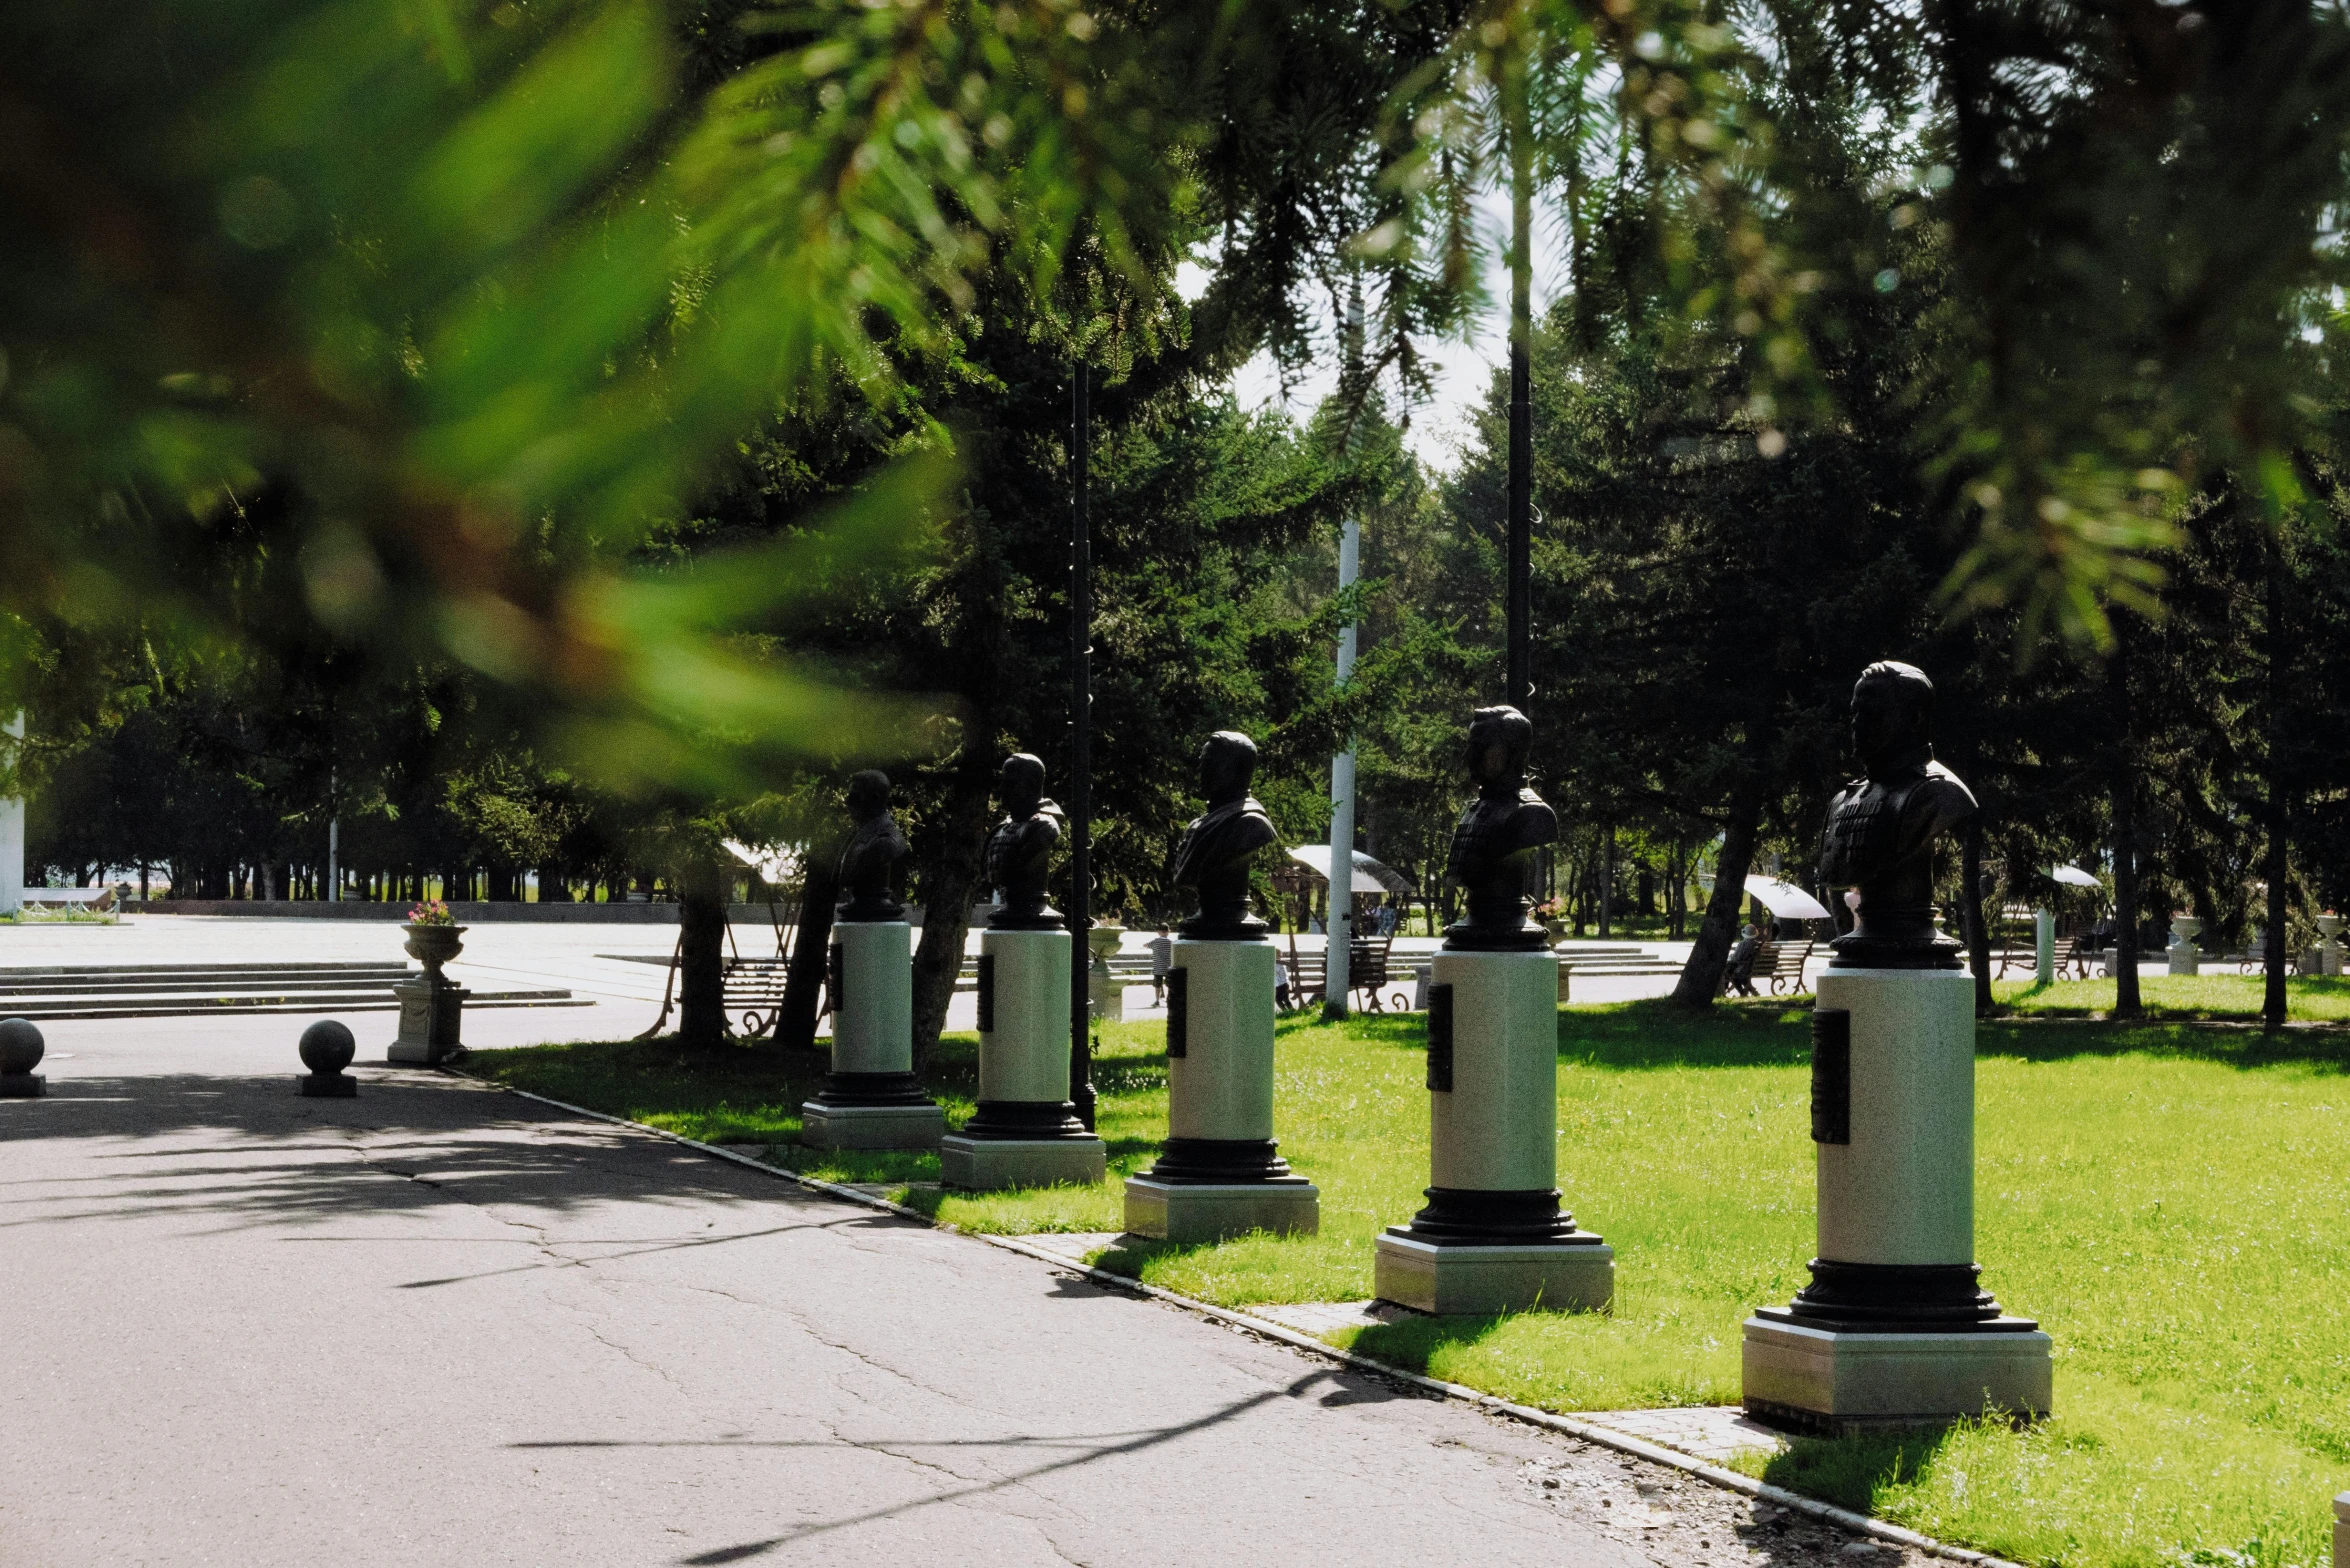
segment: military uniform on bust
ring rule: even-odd
[[[1823,832],[1820,872],[1824,884],[1858,888],[1857,926],[1831,943],[1833,958],[1818,983],[1813,1022],[1812,1121],[1817,1163],[1818,1247],[1809,1282],[1787,1307],[1760,1308],[1744,1325],[1744,1399],[1750,1414],[1802,1428],[1837,1431],[1877,1423],[1979,1414],[1987,1404],[2019,1414],[2044,1414],[2050,1399],[2049,1338],[2030,1320],[2007,1316],[1979,1281],[1973,1254],[1974,1118],[1974,988],[1955,941],[1937,930],[1932,899],[1937,844],[1977,810],[1967,786],[1932,757],[1932,683],[1914,666],[1884,661],[1867,667],[1854,690],[1851,734],[1866,773],[1834,797]]]
[[[1557,962],[1543,927],[1529,919],[1531,874],[1540,850],[1556,839],[1556,813],[1524,782],[1533,726],[1515,707],[1478,709],[1470,727],[1466,764],[1478,791],[1455,827],[1446,874],[1466,893],[1467,915],[1448,929],[1430,972],[1427,1081],[1431,1115],[1429,1200],[1407,1225],[1390,1227],[1375,1243],[1375,1292],[1380,1298],[1430,1313],[1481,1313],[1530,1309],[1599,1309],[1612,1301],[1613,1255],[1600,1236],[1577,1228],[1556,1187]]]
[[[1272,1137],[1275,955],[1267,924],[1249,911],[1249,879],[1254,858],[1280,838],[1263,806],[1248,793],[1257,757],[1253,741],[1235,731],[1212,735],[1199,753],[1200,784],[1209,809],[1187,826],[1173,858],[1170,878],[1179,890],[1197,895],[1198,910],[1178,926],[1168,976],[1169,1135],[1157,1162],[1126,1185],[1126,1224],[1130,1232],[1180,1241],[1208,1240],[1255,1230],[1310,1232],[1318,1228],[1318,1190],[1291,1171]]]
[[[1023,752],[1005,759],[999,785],[1006,813],[990,834],[984,853],[984,873],[995,895],[978,957],[980,1055],[978,1104],[969,1122],[941,1142],[941,1178],[947,1185],[977,1190],[1102,1181],[1106,1167],[1106,1146],[1085,1127],[1070,1099],[1070,1001],[1073,940],[1064,916],[1046,902],[1052,855],[1063,834],[1064,813],[1045,794],[1042,760]]]
[[[846,803],[854,826],[839,855],[837,883],[847,894],[836,910],[829,971],[834,1023],[832,1070],[816,1096],[803,1104],[802,1142],[814,1148],[934,1149],[944,1129],[944,1115],[912,1072],[911,931],[896,891],[907,844],[889,809],[890,782],[881,771],[864,771],[852,777]]]

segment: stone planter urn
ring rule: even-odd
[[[463,949],[462,937],[468,928],[464,926],[408,923],[402,928],[408,933],[404,950],[423,965],[427,979],[435,984],[445,983],[441,966],[457,957]]]
[[[2322,974],[2336,976],[2342,973],[2343,946],[2336,940],[2343,927],[2344,922],[2341,916],[2326,912],[2315,917],[2315,924],[2321,938],[2318,949]]]
[[[2203,925],[2201,918],[2178,913],[2171,921],[2171,941],[2166,952],[2169,973],[2176,975],[2194,975],[2199,973],[2200,951],[2193,940]]]
[[[1088,994],[1094,1016],[1109,1021],[1123,1021],[1123,987],[1114,977],[1109,966],[1109,958],[1119,951],[1123,935],[1122,926],[1105,924],[1092,927],[1086,932],[1086,944],[1091,956],[1088,968]]]
[[[444,975],[442,967],[462,951],[465,926],[406,923],[406,951],[423,965],[424,973],[415,979],[396,982],[391,988],[400,1008],[400,1033],[386,1054],[389,1062],[431,1065],[447,1059],[461,1050],[462,1011],[470,992]]]

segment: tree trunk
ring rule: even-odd
[[[1962,846],[1961,916],[1974,980],[1976,1017],[1985,1018],[1994,1014],[1990,969],[1990,946],[1982,905],[1982,837],[1980,811],[1966,822]]]
[[[1615,828],[1611,822],[1602,832],[1600,841],[1599,900],[1597,934],[1603,941],[1612,935],[1612,908],[1614,897]]]
[[[2119,727],[2110,762],[2110,781],[2113,840],[2116,936],[2115,963],[2117,988],[2114,1017],[2135,1019],[2143,1014],[2138,971],[2138,916],[2135,814],[2135,781],[2131,752],[2133,727],[2128,670],[2129,643],[2126,613],[2118,612],[2114,615],[2115,646],[2108,664],[2109,705]]]
[[[800,920],[786,974],[786,982],[775,1036],[780,1046],[814,1049],[819,994],[827,972],[831,932],[838,892],[836,879],[839,845],[838,841],[812,846],[804,879]]]
[[[2286,979],[2289,855],[2287,828],[2289,815],[2283,703],[2287,687],[2283,547],[2281,536],[2272,534],[2266,565],[2266,663],[2267,737],[2265,821],[2266,835],[2264,875],[2267,883],[2264,953],[2263,1030],[2282,1030],[2288,1013]]]
[[[1745,900],[1744,883],[1753,855],[1765,793],[1759,746],[1750,746],[1747,766],[1731,795],[1729,820],[1716,866],[1714,887],[1692,951],[1671,996],[1676,1006],[1694,1010],[1710,1008],[1721,993],[1728,955],[1736,937],[1741,907]]]
[[[988,754],[975,745],[966,745],[950,782],[945,802],[926,838],[919,869],[926,908],[925,922],[913,963],[913,1051],[918,1070],[926,1064],[943,1028],[964,957],[969,909],[982,876],[991,789],[997,772]],[[973,726],[970,733],[983,735],[991,731]]]
[[[695,1050],[715,1050],[724,1045],[726,1034],[723,994],[723,965],[726,931],[725,880],[715,856],[698,856],[687,863],[681,879],[679,956],[680,1046]]]

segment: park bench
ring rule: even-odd
[[[1811,939],[1768,944],[1770,957],[1767,975],[1771,994],[1779,995],[1784,987],[1789,995],[1802,994],[1807,988],[1805,970],[1815,944]],[[1758,975],[1765,973],[1759,952],[1754,972]]]
[[[1372,1012],[1408,1011],[1407,977],[1395,973],[1390,961],[1392,937],[1358,939],[1351,944],[1347,989],[1350,996],[1359,992],[1365,995],[1364,1010]],[[1292,1007],[1302,1007],[1327,995],[1327,953],[1303,953],[1293,950],[1287,961],[1290,971],[1290,991]],[[1393,986],[1398,991],[1391,1007],[1382,991]]]
[[[2080,938],[2057,938],[2052,945],[2052,975],[2058,979],[2068,978],[2068,970],[2079,970],[2077,978],[2089,978],[2096,954],[2082,951]],[[1994,976],[2004,978],[2010,966],[2027,975],[2037,975],[2037,950],[2029,947],[2001,949],[1998,956]]]

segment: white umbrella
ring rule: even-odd
[[[771,886],[785,885],[798,873],[800,854],[790,846],[759,848],[730,839],[722,840],[723,847],[742,865],[754,871]]]
[[[2102,883],[2095,875],[2071,865],[2060,865],[2053,868],[2050,874],[2055,881],[2061,884],[2097,889],[2102,889]]]
[[[1829,919],[1829,911],[1809,894],[1785,881],[1763,875],[1749,875],[1744,882],[1745,891],[1764,905],[1774,916],[1792,919]]]
[[[1410,894],[1413,886],[1409,879],[1357,849],[1352,854],[1351,892],[1358,894]],[[1294,847],[1289,851],[1290,859],[1306,866],[1326,883],[1329,879],[1330,854],[1328,844],[1307,844]]]

